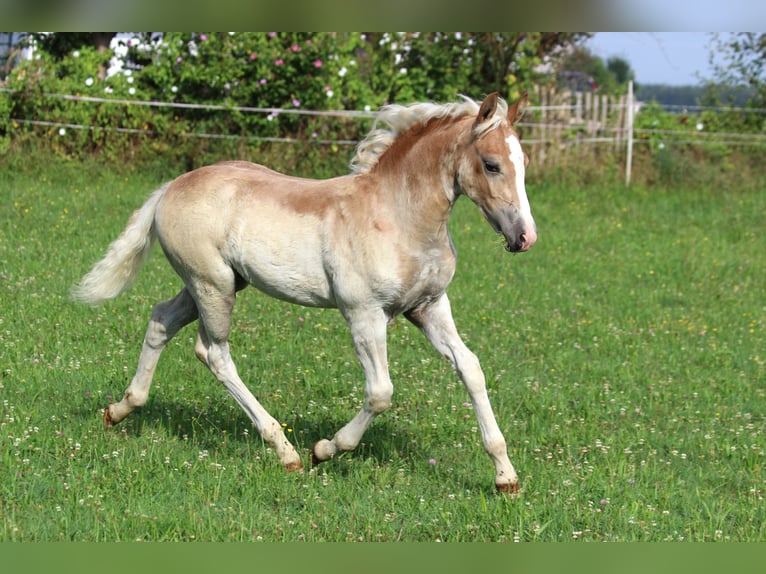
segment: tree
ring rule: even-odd
[[[721,84],[746,86],[754,90],[754,104],[761,106],[766,104],[766,33],[745,32],[726,34],[716,34],[713,39],[710,59],[716,77]],[[716,58],[722,62],[718,63]]]
[[[635,73],[632,69],[629,62],[625,59],[620,57],[611,57],[607,59],[606,68],[616,80],[618,86],[622,86],[635,79]]]
[[[601,58],[593,54],[586,46],[574,46],[559,63],[559,83],[572,84],[574,89],[585,89],[582,85],[582,77],[591,81],[601,93],[614,93],[625,92],[627,88],[627,83],[635,78],[635,74],[628,61],[620,57],[610,57],[606,62]],[[577,78],[578,82],[571,82],[572,77]]]
[[[430,99],[443,101],[454,99],[459,92],[477,98],[498,90],[510,99],[516,98],[544,74],[541,70],[544,64],[562,56],[566,48],[588,37],[588,33],[578,33],[456,32],[450,33],[431,32],[427,33],[364,33],[365,46],[360,55],[361,70],[374,93],[383,95],[384,102]]]

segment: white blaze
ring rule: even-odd
[[[531,211],[525,188],[525,170],[523,150],[517,137],[511,135],[505,139],[510,149],[510,160],[514,167],[515,173],[515,185],[519,203],[519,210],[523,217],[532,220]]]

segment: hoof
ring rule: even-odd
[[[312,466],[315,466],[322,462],[333,458],[337,451],[337,447],[330,441],[326,439],[322,439],[316,443],[312,449],[312,457],[311,455]]]
[[[504,483],[500,484],[496,483],[496,488],[498,493],[509,495],[513,495],[518,494],[520,488],[518,482],[514,482],[512,483]]]
[[[108,407],[104,409],[103,418],[105,427],[110,428],[114,426],[114,423],[111,416],[109,405]]]
[[[298,461],[286,464],[284,469],[288,472],[299,472],[303,470],[303,466],[299,459]]]

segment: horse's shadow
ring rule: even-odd
[[[241,444],[252,441],[267,447],[258,434],[252,423],[240,409],[232,409],[226,400],[216,401],[192,408],[177,400],[151,397],[145,406],[135,411],[115,427],[105,428],[102,417],[103,409],[110,400],[101,398],[105,404],[97,407],[93,399],[87,400],[73,409],[72,414],[91,426],[100,425],[105,432],[118,433],[137,438],[160,433],[178,440],[190,441],[200,450],[220,450],[224,436],[226,441]],[[394,460],[412,461],[424,457],[425,453],[418,445],[413,432],[382,414],[366,431],[359,446],[353,451],[344,455],[370,459],[377,464],[384,465]],[[307,466],[310,461],[310,451],[314,443],[320,439],[332,437],[335,432],[348,422],[354,413],[349,411],[349,418],[345,420],[332,416],[316,413],[310,418],[302,418],[290,422],[291,431],[285,434],[298,451]]]

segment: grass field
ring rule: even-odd
[[[515,499],[494,494],[492,465],[482,449],[476,421],[458,379],[413,326],[400,319],[389,330],[389,359],[395,390],[394,407],[375,422],[358,449],[303,474],[286,474],[253,430],[247,417],[193,355],[194,328],[183,330],[161,357],[149,403],[113,430],[104,430],[100,410],[121,394],[131,378],[152,305],[177,293],[179,282],[157,249],[131,292],[97,310],[72,304],[67,293],[123,228],[131,211],[167,176],[148,172],[128,176],[63,164],[43,165],[38,174],[0,171],[0,492],[0,541],[84,540],[445,541],[766,541],[766,436],[766,276],[764,272],[766,184],[762,179],[746,189],[637,187],[627,190],[617,184],[572,188],[547,183],[529,187],[539,231],[539,242],[528,254],[510,256],[470,202],[461,199],[450,222],[460,266],[449,291],[460,332],[482,361],[492,401],[523,488]],[[264,405],[282,423],[307,462],[312,442],[330,436],[362,406],[363,386],[346,327],[337,312],[292,307],[248,289],[239,297],[231,346],[241,375]]]

